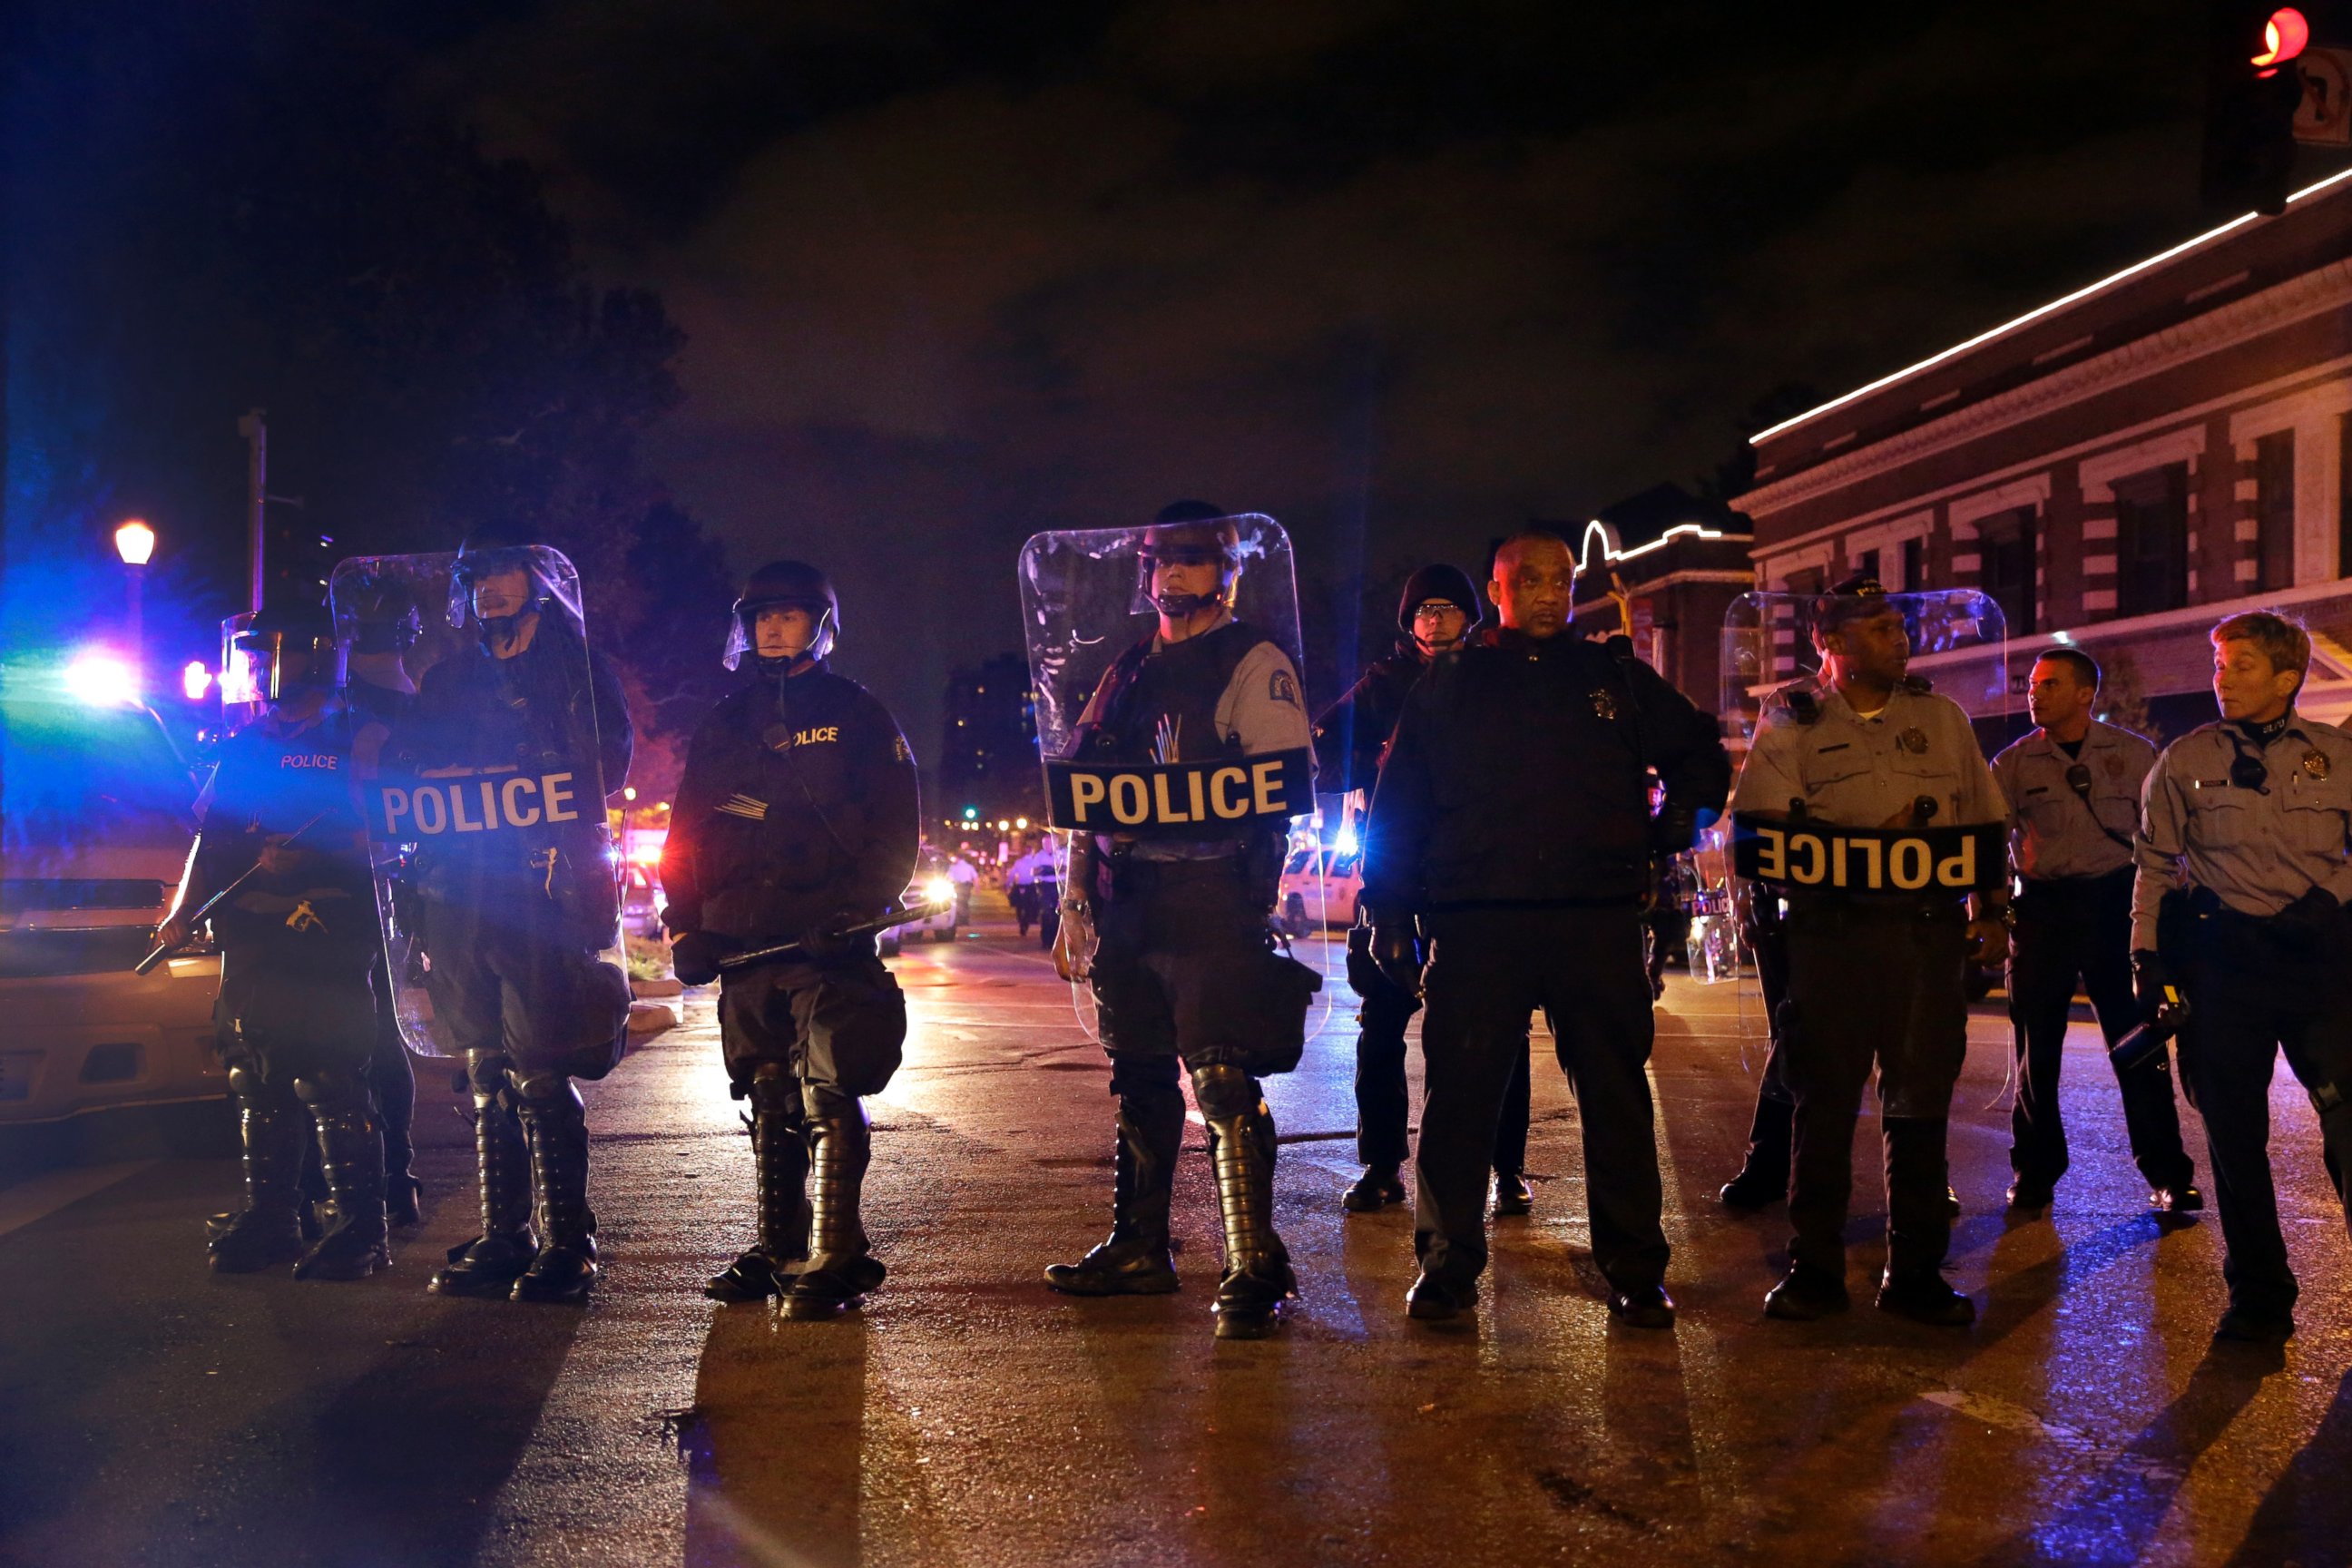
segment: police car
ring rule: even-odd
[[[879,951],[886,957],[898,953],[904,942],[929,940],[953,942],[958,929],[954,884],[949,874],[949,856],[927,845],[920,849],[916,872],[904,895],[905,900],[945,904],[942,911],[888,930],[880,937]]]
[[[129,671],[121,662],[89,655],[57,670],[0,668],[0,1128],[61,1121],[100,1109],[189,1101],[223,1096],[226,1085],[211,1048],[212,1006],[220,971],[216,952],[191,949],[140,977],[133,973],[176,889],[193,842],[195,777],[154,714],[136,701]]]

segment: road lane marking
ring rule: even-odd
[[[45,1173],[0,1191],[0,1238],[25,1227],[160,1163],[156,1159],[67,1169]]]

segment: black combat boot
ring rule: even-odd
[[[1531,1214],[1533,1194],[1531,1187],[1520,1171],[1497,1169],[1494,1176],[1494,1214],[1499,1217],[1525,1216]]]
[[[1387,1205],[1405,1202],[1407,1194],[1400,1175],[1400,1166],[1394,1163],[1368,1165],[1360,1178],[1345,1191],[1341,1201],[1344,1211],[1354,1213],[1376,1212]]]
[[[581,1095],[566,1078],[552,1074],[525,1081],[518,1103],[528,1148],[532,1205],[541,1242],[538,1254],[509,1289],[516,1301],[577,1302],[585,1299],[598,1273],[594,1215],[587,1202],[588,1140]]]
[[[1734,1209],[1757,1210],[1785,1199],[1789,1190],[1795,1110],[1793,1103],[1760,1095],[1756,1106],[1746,1158],[1740,1172],[1718,1192],[1719,1202]]]
[[[1948,1248],[1952,1218],[1946,1157],[1947,1121],[1942,1119],[1889,1117],[1883,1118],[1886,1190],[1889,1213],[1888,1260],[1876,1303],[1881,1310],[1936,1326],[1965,1327],[1974,1322],[1977,1310],[1969,1298],[1953,1289],[1939,1272]]]
[[[242,1208],[207,1222],[210,1267],[223,1273],[254,1272],[299,1258],[304,1248],[298,1220],[299,1188],[305,1117],[289,1084],[266,1085],[257,1065],[241,1064],[232,1067],[229,1077],[232,1092],[238,1102],[246,1198]]]
[[[1217,1063],[1194,1073],[1195,1094],[1207,1126],[1224,1234],[1224,1267],[1214,1306],[1216,1338],[1249,1340],[1267,1338],[1278,1326],[1283,1304],[1297,1294],[1297,1279],[1272,1221],[1273,1179],[1276,1149],[1275,1124],[1254,1079],[1235,1067]]]
[[[487,1092],[476,1089],[472,1116],[476,1132],[481,1235],[447,1251],[446,1266],[433,1275],[428,1288],[436,1293],[504,1298],[537,1255],[539,1243],[531,1228],[530,1191],[526,1145],[505,1091]]]
[[[755,1163],[757,1234],[753,1246],[704,1286],[706,1297],[726,1302],[757,1301],[779,1295],[789,1280],[789,1266],[807,1259],[810,1212],[806,1191],[811,1152],[797,1109],[797,1096],[789,1094],[790,1086],[756,1079],[749,1092],[753,1110],[748,1119]]]
[[[329,1193],[322,1237],[294,1267],[295,1278],[355,1281],[390,1265],[382,1132],[369,1108],[365,1089],[355,1078],[323,1074],[298,1084],[315,1121],[321,1167]]]
[[[812,1119],[807,1127],[810,1168],[809,1260],[803,1269],[791,1277],[778,1298],[782,1315],[795,1319],[825,1319],[858,1306],[864,1294],[878,1286],[887,1274],[885,1266],[869,1253],[860,1215],[862,1183],[870,1160],[870,1131],[862,1103],[853,1101],[847,1114]]]
[[[1048,1285],[1059,1292],[1085,1296],[1167,1294],[1180,1288],[1171,1252],[1170,1211],[1175,1163],[1182,1135],[1182,1103],[1180,1096],[1170,1101],[1165,1114],[1152,1115],[1139,1102],[1123,1102],[1117,1120],[1113,1231],[1077,1263],[1049,1265],[1044,1272]]]

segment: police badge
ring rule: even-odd
[[[2328,777],[2331,770],[2330,760],[2324,752],[2315,747],[2307,750],[2302,756],[2300,765],[2305,775],[2315,781],[2323,781]]]
[[[1927,739],[1923,731],[1916,727],[1907,727],[1897,735],[1897,743],[1902,750],[1915,755],[1924,755],[1928,748]]]
[[[1605,687],[1594,690],[1590,697],[1595,716],[1604,721],[1614,721],[1618,716],[1618,709],[1612,693]]]

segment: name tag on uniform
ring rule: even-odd
[[[509,771],[496,775],[388,778],[372,782],[365,789],[370,837],[379,840],[413,842],[457,836],[517,832],[581,820],[583,814],[601,814],[601,800],[583,800],[581,777],[571,770],[531,775]]]
[[[1279,824],[1313,810],[1311,751],[1304,749],[1202,762],[1169,764],[1112,764],[1053,761],[1045,764],[1049,825],[1056,828],[1103,833],[1203,837],[1238,826]]]
[[[1734,871],[1740,876],[1791,889],[1885,893],[1960,893],[2001,888],[2007,880],[2006,829],[1998,824],[1909,829],[1872,829],[1769,821],[1735,813],[1733,838]]]

